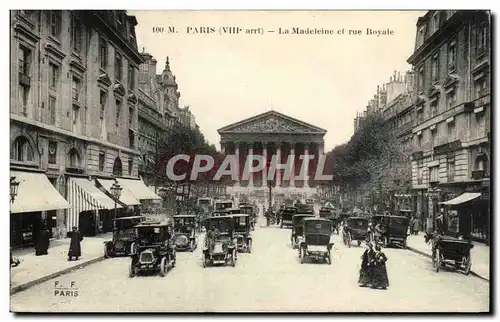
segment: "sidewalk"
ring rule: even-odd
[[[481,278],[490,281],[490,247],[484,244],[473,242],[474,246],[471,251],[472,268],[471,273]],[[415,252],[426,256],[431,257],[432,252],[430,244],[426,244],[424,238],[424,233],[420,232],[418,236],[410,235],[407,240],[407,245],[408,249]]]
[[[52,240],[48,251],[48,255],[40,256],[35,256],[35,251],[33,247],[27,249],[13,250],[12,255],[22,260],[19,266],[11,268],[10,273],[11,287],[11,294],[19,292],[35,285],[69,272],[75,269],[94,263],[103,259],[103,242],[112,239],[112,234],[105,234],[94,237],[85,237],[81,243],[82,255],[78,260],[68,261],[67,254],[69,247],[70,239]]]

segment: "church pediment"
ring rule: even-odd
[[[274,111],[270,111],[256,116],[224,127],[218,130],[219,134],[226,133],[299,133],[310,133],[325,134],[326,130],[287,116]]]

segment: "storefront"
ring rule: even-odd
[[[132,192],[124,186],[122,186],[117,180],[111,179],[105,179],[97,178],[96,183],[99,188],[102,192],[105,192],[108,197],[112,198],[114,207],[113,189],[112,191],[113,184],[118,183],[122,189],[119,197],[117,200],[117,204],[121,204],[123,207],[118,208],[115,214],[113,207],[112,209],[107,212],[108,216],[104,221],[105,224],[111,222],[112,218],[119,217],[127,216],[136,215],[139,209],[140,204],[141,204],[140,200],[136,198]]]
[[[39,232],[42,227],[50,230],[52,217],[55,210],[62,209],[69,209],[71,206],[61,195],[56,189],[43,172],[35,171],[11,171],[9,175],[19,182],[18,192],[10,208],[11,218],[11,234],[10,239],[11,243],[11,247],[15,248],[32,246],[36,240]]]

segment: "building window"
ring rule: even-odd
[[[485,52],[487,43],[487,38],[488,28],[486,24],[480,25],[477,31],[477,48],[478,54],[481,54]]]
[[[423,65],[418,68],[417,81],[418,90],[419,92],[423,92],[424,90],[424,67]]]
[[[106,104],[107,96],[107,92],[103,90],[101,90],[100,93],[100,118],[103,119],[104,119],[105,108]]]
[[[486,81],[483,77],[482,79],[477,80],[474,85],[475,93],[475,98],[477,99],[482,97],[486,95],[487,93]]]
[[[73,149],[71,149],[68,155],[69,167],[80,167],[80,158],[78,152],[74,147]]]
[[[128,161],[128,174],[131,175],[132,175],[133,165],[133,161],[131,157]]]
[[[22,115],[27,116],[27,108],[29,100],[29,95],[30,87],[28,86],[23,85],[19,85],[19,87],[21,111],[20,111]]]
[[[122,57],[119,53],[115,54],[115,79],[119,81],[123,80],[122,79]]]
[[[424,108],[426,108],[422,105],[421,104],[420,110],[417,111],[417,121],[418,123],[422,123],[424,120]]]
[[[57,164],[57,142],[55,141],[49,141],[48,146],[48,164]]]
[[[432,57],[431,62],[431,77],[433,82],[437,82],[439,78],[439,54],[436,54]]]
[[[423,25],[418,28],[417,37],[417,48],[421,46],[424,43],[426,35],[426,31],[427,27],[426,25]]]
[[[79,107],[73,105],[72,114],[72,119],[73,125],[75,125],[76,126],[78,122],[79,114]]]
[[[30,50],[23,46],[20,46],[19,61],[19,72],[24,75],[26,76],[30,76],[31,56],[31,50]]]
[[[456,102],[456,94],[455,90],[453,90],[446,95],[446,101],[448,110],[449,109],[455,106]]]
[[[438,141],[439,136],[437,134],[437,130],[435,129],[430,131],[431,133],[431,137],[432,147],[438,146],[439,142]]]
[[[117,12],[116,15],[117,29],[119,33],[123,33],[124,23],[124,18],[122,12]]]
[[[417,184],[422,184],[423,182],[423,168],[418,168],[417,173]]]
[[[120,117],[121,111],[121,104],[122,104],[121,100],[117,99],[115,100],[116,110],[116,115],[115,124],[118,128],[119,124]]]
[[[133,107],[129,107],[129,127],[133,127],[134,113],[134,109]]]
[[[71,39],[72,47],[73,51],[77,53],[81,53],[82,45],[82,25],[79,19],[74,15],[72,15],[71,28]]]
[[[49,99],[49,124],[54,125],[56,124],[56,99],[54,96],[50,96]]]
[[[80,100],[79,96],[81,89],[81,81],[78,77],[74,76],[72,78],[72,97],[73,101],[79,102]]]
[[[99,171],[104,171],[105,161],[105,153],[104,151],[100,151],[99,154]]]
[[[457,53],[456,48],[456,42],[454,41],[448,45],[448,58],[447,56],[448,64],[448,68],[451,72],[452,71],[456,69],[456,57]]]
[[[439,112],[438,105],[439,98],[438,98],[430,104],[431,114],[432,117],[436,116],[438,113]]]
[[[448,123],[448,141],[451,142],[456,140],[456,127],[454,122],[450,122],[452,123]]]
[[[448,182],[450,182],[454,181],[455,175],[455,161],[453,160],[454,161],[449,161],[447,164],[447,176]]]
[[[59,38],[61,31],[61,17],[62,11],[58,10],[52,10],[51,12],[50,10],[50,15],[51,35],[57,38]]]
[[[132,91],[135,89],[135,75],[134,66],[129,63],[128,66],[128,73],[127,77],[128,81],[128,88],[131,92]]]
[[[429,178],[430,182],[439,182],[439,167],[437,166],[433,167],[431,167],[429,168],[430,176]]]
[[[15,139],[13,147],[11,150],[11,159],[22,162],[29,161],[27,162],[33,161],[34,157],[33,151],[28,141],[25,137],[21,136]]]
[[[107,70],[108,62],[108,49],[107,42],[102,38],[100,38],[99,41],[99,52],[100,68],[105,71]]]
[[[58,85],[59,75],[59,66],[53,63],[49,63],[49,85],[52,89],[56,89]]]
[[[122,163],[120,158],[118,157],[117,157],[114,162],[113,167],[113,175],[119,177],[123,176],[122,175]]]

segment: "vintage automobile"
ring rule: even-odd
[[[208,218],[208,228],[214,227],[216,230],[215,234],[212,239],[206,236],[203,251],[203,260],[202,258],[203,267],[211,266],[215,264],[228,264],[234,267],[237,259],[237,244],[234,235],[234,218],[230,215],[224,216],[212,217]]]
[[[251,217],[247,214],[239,213],[241,214],[232,214],[234,221],[234,236],[236,239],[237,247],[237,251],[251,253],[252,247],[251,222]]]
[[[470,240],[465,240],[447,236],[440,236],[439,238],[435,238],[432,243],[432,247],[433,251],[432,258],[433,265],[436,271],[439,272],[440,268],[444,268],[446,264],[453,265],[458,270],[463,270],[466,276],[470,274],[472,265],[471,258],[471,250],[474,246]]]
[[[293,214],[294,216],[297,212],[297,208],[293,207],[285,207],[281,212],[279,216],[280,222],[280,228],[282,228],[285,226],[292,226],[293,224]]]
[[[165,276],[169,269],[175,267],[176,259],[175,246],[170,243],[171,233],[171,228],[167,223],[158,221],[145,221],[135,226],[136,234],[136,252],[131,255],[131,263],[129,269],[129,276],[133,277],[143,272],[160,272],[161,276]]]
[[[356,241],[358,246],[360,246],[362,241],[367,241],[369,237],[368,232],[368,224],[369,222],[367,218],[357,217],[351,217],[346,219],[345,224],[343,228],[343,240],[344,244],[351,248],[351,242]]]
[[[172,239],[176,249],[176,251],[188,251],[192,252],[197,248],[196,231],[196,215],[177,215],[173,217],[174,229],[174,233]]]
[[[135,241],[136,233],[134,226],[144,221],[146,216],[130,216],[128,217],[118,217],[113,220],[113,236],[111,241],[104,242],[104,258],[107,258],[117,256],[127,256],[136,251],[132,249],[133,242]]]
[[[216,200],[214,203],[214,207],[215,211],[222,210],[226,209],[234,207],[233,206],[233,202],[230,200]]]
[[[295,206],[297,209],[297,213],[303,213],[314,214],[314,204],[296,204]]]
[[[299,244],[299,238],[303,236],[303,226],[302,221],[306,218],[310,218],[315,216],[311,214],[294,214],[292,218],[292,226],[291,241],[291,245],[293,249],[294,249],[298,248]]]
[[[321,218],[304,218],[302,221],[303,237],[299,237],[299,257],[301,261],[301,264],[305,262],[306,258],[312,258],[316,260],[322,259],[330,265],[331,265],[331,250],[334,244],[331,238],[332,223],[329,220]]]
[[[322,218],[328,218],[333,214],[333,210],[335,209],[324,207],[322,207],[319,211],[319,217]]]
[[[385,248],[389,245],[398,245],[402,247],[402,248],[406,248],[406,243],[408,235],[409,219],[406,217],[401,216],[379,215],[373,215],[371,218],[371,230],[369,239],[373,242],[381,242]],[[379,234],[376,234],[377,224],[380,229]],[[379,240],[376,240],[375,235],[380,235]]]
[[[246,214],[249,215],[250,219],[251,229],[254,230],[257,219],[257,213],[254,206],[249,204],[241,204],[240,203],[239,208],[241,212]]]

